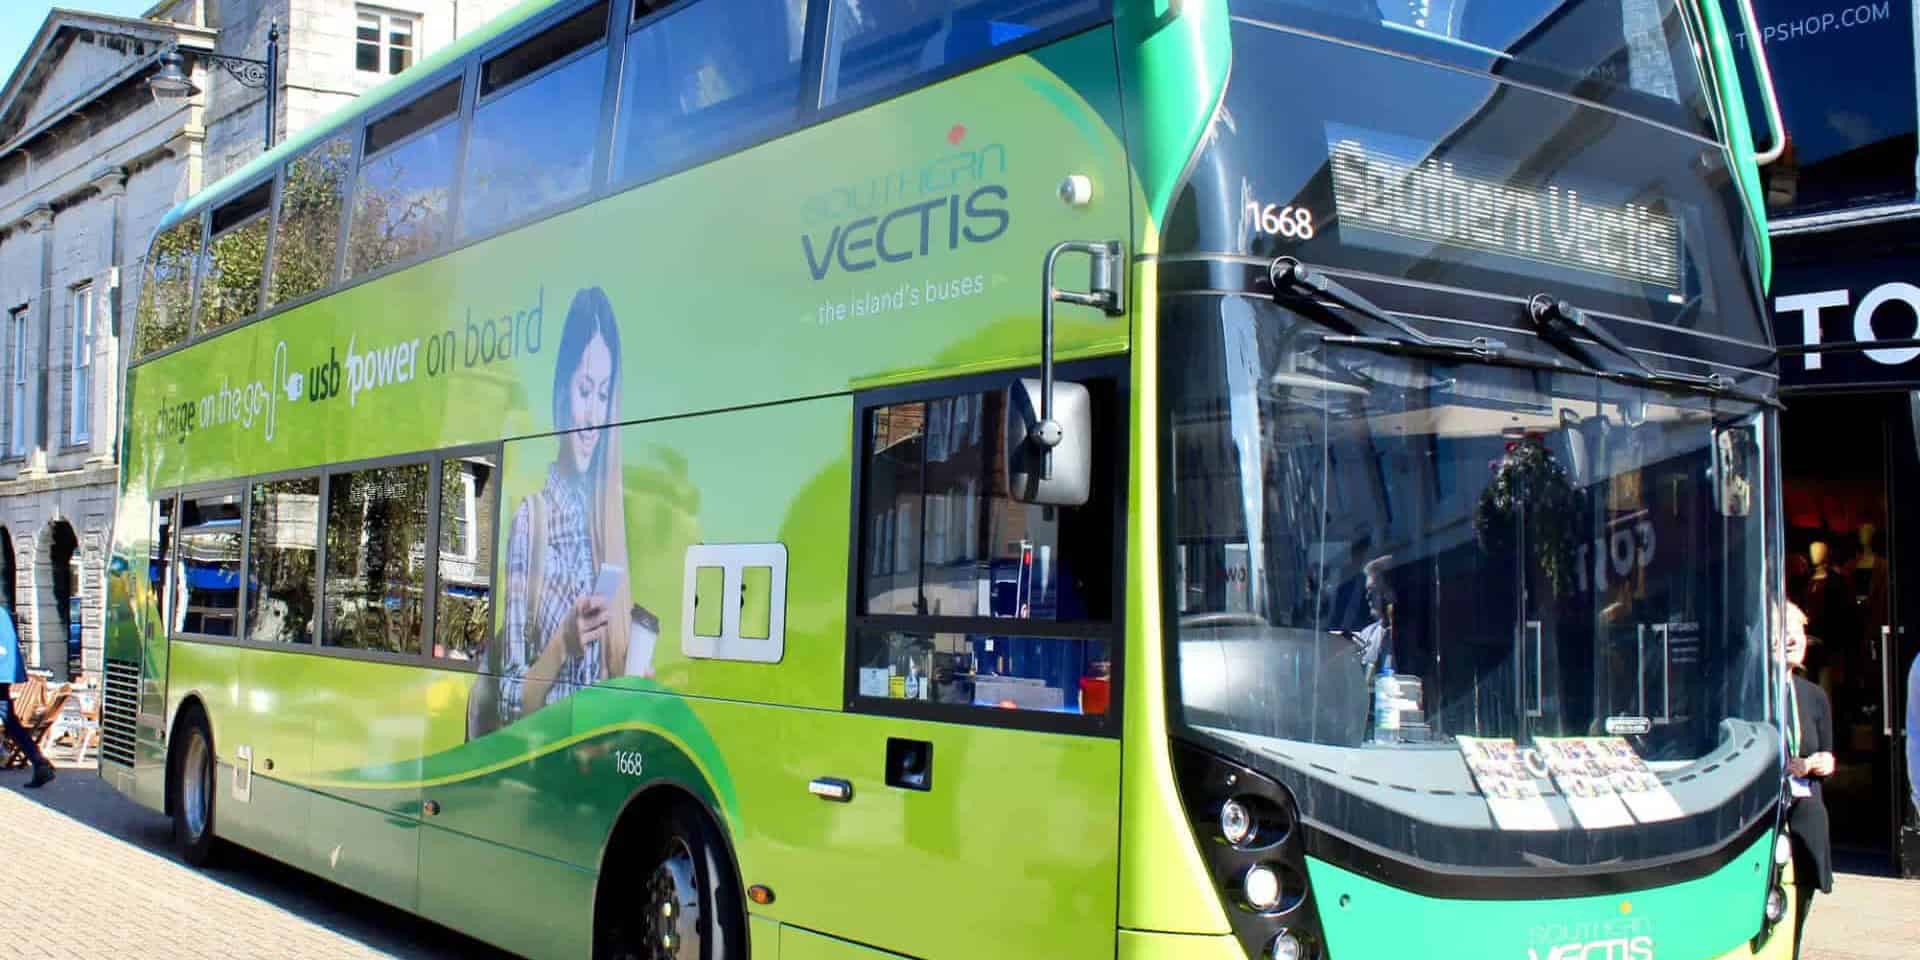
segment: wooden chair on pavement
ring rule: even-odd
[[[69,686],[50,687],[44,677],[31,676],[26,683],[12,685],[10,698],[16,717],[38,747],[46,738],[46,734],[58,719],[71,690]],[[8,739],[8,757],[0,768],[14,768],[27,766],[26,755],[21,746]]]
[[[87,750],[97,745],[99,733],[101,690],[83,687],[71,690],[61,710],[55,715],[38,741],[42,753],[50,758],[63,737],[70,738],[72,762],[77,763],[85,759]]]

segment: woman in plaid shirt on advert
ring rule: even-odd
[[[608,298],[599,287],[580,289],[569,308],[557,351],[552,410],[559,448],[542,487],[522,500],[512,519],[507,554],[504,641],[498,655],[500,726],[624,669],[631,607],[618,431],[606,428],[619,410],[621,359],[619,332]]]

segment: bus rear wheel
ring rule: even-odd
[[[174,845],[182,860],[193,867],[205,867],[213,860],[215,846],[213,824],[216,790],[214,751],[204,716],[197,712],[186,720],[179,734],[173,778],[172,837]]]
[[[626,849],[621,873],[603,892],[603,904],[595,954],[598,960],[732,960],[747,957],[744,921],[729,856],[717,831],[698,810],[685,803],[674,803],[658,827]]]

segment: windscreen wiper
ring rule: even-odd
[[[1311,304],[1348,335],[1323,337],[1324,342],[1392,349],[1493,362],[1502,361],[1560,369],[1563,365],[1553,358],[1511,347],[1503,341],[1485,336],[1466,339],[1433,336],[1371,302],[1362,295],[1292,257],[1282,256],[1270,263],[1269,276],[1277,302],[1282,294],[1290,294]],[[1401,337],[1366,336],[1347,317],[1326,307],[1329,302],[1396,331]]]
[[[1566,300],[1541,292],[1529,299],[1526,310],[1529,317],[1541,331],[1543,337],[1556,343],[1596,371],[1617,377],[1622,375],[1599,363],[1574,336],[1575,332],[1587,335],[1596,343],[1628,362],[1633,368],[1626,376],[1654,385],[1679,387],[1777,407],[1779,402],[1771,398],[1737,388],[1731,379],[1719,373],[1699,374],[1652,369],[1621,340],[1589,313]]]

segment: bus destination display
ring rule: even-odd
[[[1504,255],[1673,290],[1680,286],[1680,232],[1676,218],[1663,211],[1664,202],[1606,202],[1576,187],[1553,182],[1523,183],[1476,169],[1469,160],[1435,155],[1403,156],[1334,129],[1328,143],[1333,196],[1344,241],[1364,243],[1369,232]]]

